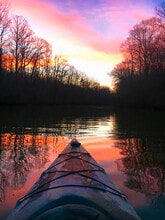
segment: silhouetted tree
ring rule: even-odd
[[[4,69],[0,79],[0,103],[16,104],[23,104],[27,103],[36,104],[101,104],[109,102],[110,94],[109,90],[101,87],[99,83],[93,79],[89,78],[86,74],[79,71],[73,66],[72,66],[64,55],[56,55],[52,61],[52,49],[50,44],[46,40],[35,35],[28,23],[28,21],[22,16],[15,15],[11,17],[7,6],[2,4],[0,7],[1,12],[0,19],[0,68],[2,68],[2,56],[7,58],[3,64]],[[4,55],[3,53],[4,48],[6,49]]]
[[[162,104],[164,105],[163,99],[164,95],[165,77],[164,73],[165,69],[165,25],[160,18],[154,17],[150,19],[144,20],[139,24],[135,25],[131,31],[129,32],[129,36],[126,40],[121,46],[121,50],[124,56],[124,58],[122,62],[116,65],[111,74],[113,77],[116,88],[118,100],[119,103],[122,102],[122,104],[143,106],[148,104],[152,105],[154,102],[154,105]]]
[[[8,42],[9,44],[8,40],[9,42],[8,36],[10,28],[10,25],[11,21],[9,15],[9,9],[7,3],[4,3],[0,2],[0,71],[2,70],[5,57],[4,56],[7,51],[8,47]]]
[[[156,7],[156,12],[158,16],[164,19],[165,19],[165,1],[163,1],[159,7]]]
[[[164,36],[161,36],[164,34],[162,28],[162,24],[161,20],[155,17],[152,18],[147,20],[143,20],[140,24],[134,26],[132,30],[130,31],[130,35],[126,41],[121,45],[121,50],[126,56],[130,63],[131,73],[136,74],[142,74],[147,76],[153,71],[153,67],[155,69],[159,69],[159,68],[162,64],[162,54],[164,58],[165,45],[163,45],[163,41],[162,41]]]
[[[41,38],[37,37],[35,37],[33,42],[33,46],[32,55],[30,60],[31,64],[31,69],[30,71],[31,79],[35,77],[33,76],[41,76],[41,78],[45,77],[49,72],[49,68],[51,64],[51,60],[52,52],[51,45],[45,40]]]
[[[53,78],[54,77],[57,81],[61,82],[64,82],[65,80],[65,78],[71,66],[70,65],[67,59],[64,55],[60,54],[59,55],[55,55],[54,58],[51,74]]]
[[[26,19],[25,19],[21,16],[16,16],[18,15],[14,16],[12,20],[11,33],[11,37],[10,48],[11,56],[13,57],[12,64],[13,70],[15,71],[16,75],[21,72],[21,73],[25,72],[25,67],[29,65],[30,63],[29,57],[31,54],[32,48],[33,50],[32,45],[34,41],[33,36],[33,32],[30,28],[28,23]]]

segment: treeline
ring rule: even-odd
[[[120,105],[138,107],[154,107],[165,108],[165,6],[163,3],[162,6],[157,8],[156,11],[158,16],[142,21],[138,24],[134,26],[132,30],[129,33],[129,37],[122,43],[121,48],[122,53],[124,58],[122,62],[115,66],[112,72],[110,73],[113,77],[115,88],[115,99],[116,105]]]
[[[11,14],[7,3],[0,2],[0,104],[108,104],[111,98],[109,89],[105,87],[101,87],[97,81],[86,76],[86,74],[80,71],[76,70],[74,66],[71,66],[65,56],[61,55],[55,55],[53,58],[51,44],[46,41],[46,40],[39,37],[35,34],[24,17]]]
[[[92,105],[97,104],[104,104],[131,107],[147,107],[165,108],[165,17],[165,5],[156,8],[157,16],[143,21],[133,27],[129,32],[129,36],[121,46],[121,50],[124,58],[121,63],[117,64],[113,70],[109,75],[113,76],[115,90],[112,94],[108,88],[100,86],[98,82],[90,78],[84,73],[77,70],[74,66],[70,65],[66,57],[62,55],[52,55],[52,51],[51,44],[36,35],[33,31],[24,17],[11,14],[7,4],[1,2],[0,5],[0,104],[88,104]]]
[[[0,104],[53,104],[51,105],[58,104],[62,104],[62,105],[66,104],[71,105],[71,104],[86,105],[100,105],[109,104],[111,101],[111,97],[109,89],[105,87],[93,87],[92,84],[87,86],[82,85],[82,86],[75,84],[70,84],[64,83],[52,78],[41,78],[39,77],[32,80],[28,75],[22,76],[17,76],[12,73],[5,72],[1,73],[0,80]]]

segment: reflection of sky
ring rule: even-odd
[[[13,134],[7,134],[1,135],[1,143],[2,157],[0,160],[0,170],[2,171],[4,179],[0,179],[1,180],[7,180],[4,188],[5,200],[0,207],[0,220],[1,218],[1,212],[11,208],[15,204],[16,200],[24,195],[39,177],[41,173],[48,167],[62,150],[69,141],[67,138],[57,136],[29,135],[26,134],[14,137]],[[149,184],[148,188],[146,187],[149,179],[155,181],[154,183],[157,184],[158,176],[153,177],[153,171],[152,167],[150,168],[141,167],[141,164],[137,164],[137,170],[134,166],[134,174],[141,175],[140,181],[138,185],[142,184],[141,190],[140,192],[136,190],[136,185],[130,188],[125,185],[126,181],[134,179],[129,175],[125,174],[121,167],[125,167],[121,159],[128,157],[128,160],[132,158],[131,154],[132,150],[128,151],[128,155],[122,155],[120,148],[115,147],[119,140],[114,140],[107,137],[95,136],[90,137],[79,137],[79,140],[82,144],[93,157],[106,171],[115,184],[119,187],[120,190],[128,196],[129,200],[134,207],[143,209],[151,204],[151,195],[150,188],[153,184]],[[104,121],[97,123],[101,125],[103,130],[110,126],[114,127],[112,124]],[[17,184],[11,184],[13,179],[14,174],[16,174],[17,180]],[[24,157],[20,157],[25,159],[22,164],[19,156],[20,152],[24,153]],[[24,171],[25,178],[26,182],[21,182],[23,175],[19,171]],[[145,173],[138,173],[138,167],[147,172]],[[13,162],[16,165],[20,163],[22,166],[15,166],[11,170]],[[149,213],[151,213],[153,208],[151,207]],[[124,147],[129,149],[129,145]],[[17,146],[17,150],[13,148]],[[119,160],[122,164],[118,164]],[[154,172],[157,176],[158,172]],[[154,185],[156,190],[157,185]],[[143,192],[144,188],[146,192]],[[159,206],[159,203],[155,204]],[[15,185],[18,186],[14,188]],[[134,147],[135,151],[136,147]],[[31,153],[35,152],[35,154]]]
[[[96,124],[95,121],[95,119],[92,120],[92,117],[88,122],[88,127],[84,126],[84,129],[83,126],[81,124],[77,124],[77,126],[75,122],[75,127],[72,128],[72,130],[63,129],[63,133],[65,136],[74,137],[74,136],[79,137],[107,137],[111,138],[110,137],[114,139],[115,137],[114,138],[115,132],[114,134],[115,126],[115,117],[111,116],[109,117],[101,118],[101,120],[98,120]]]
[[[103,136],[110,137],[114,139],[114,134],[115,118],[113,117],[109,117],[111,118],[102,118],[102,120],[98,122],[98,124],[96,126],[89,128],[89,132],[91,132],[91,136],[98,136],[96,137]]]
[[[80,70],[85,71],[88,75],[92,76],[104,84],[108,84],[109,79],[107,75],[107,72],[111,71],[116,64],[120,62],[122,58],[119,51],[121,43],[125,40],[128,35],[128,33],[132,27],[143,19],[149,18],[155,15],[155,8],[163,0],[120,0],[92,0],[88,1],[76,0],[33,0],[25,1],[27,0],[10,0],[10,4],[13,10],[17,14],[22,15],[27,19],[34,30],[38,35],[44,37],[48,42],[52,43],[53,47],[55,53],[62,53],[68,56],[71,63]]]
[[[70,127],[67,126],[69,122],[63,121],[59,127],[59,124],[53,124],[49,127],[44,126],[39,126],[35,128],[28,127],[24,127],[23,129],[24,133],[36,135],[40,135],[43,139],[47,137],[52,135],[57,136],[63,136],[71,138],[76,137],[86,137],[90,136],[99,137],[108,137],[112,139],[116,138],[115,137],[115,129],[116,125],[115,120],[117,119],[113,116],[103,117],[99,120],[94,119],[96,118],[91,118],[87,121],[87,125],[84,120],[84,122],[79,121],[78,119],[76,120],[70,121]],[[14,142],[14,139],[15,135],[14,136],[14,133],[12,138]],[[22,132],[22,126],[19,131]],[[15,128],[13,126],[13,132]],[[9,137],[11,133],[8,133]],[[4,136],[7,137],[7,134]],[[2,137],[3,139],[3,134]]]

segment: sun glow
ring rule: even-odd
[[[73,43],[62,40],[59,41],[53,44],[53,51],[54,51],[59,54],[65,54],[68,59],[70,64],[72,65],[78,70],[85,73],[86,74],[90,77],[95,79],[102,85],[108,86],[112,87],[111,83],[112,84],[110,77],[106,74],[110,72],[111,72],[115,65],[121,61],[122,57],[121,53],[112,54],[108,54],[102,51],[97,50],[91,47],[83,46],[84,45],[79,45],[74,42]]]

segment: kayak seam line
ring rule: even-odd
[[[44,174],[47,174],[57,172],[57,173],[64,172],[62,173],[66,172],[67,174],[67,172],[71,173],[69,172],[76,173],[83,172],[94,171],[98,171],[102,172],[102,170],[100,169],[87,169],[85,170],[84,168],[83,170],[79,170],[73,171],[69,170],[71,171],[63,170],[61,170],[57,171],[59,170],[53,171],[49,171]]]
[[[45,187],[43,186],[59,179],[67,176],[72,174],[76,174],[76,173],[81,176],[86,177],[100,183],[110,189],[116,192],[119,196],[123,198],[127,198],[127,196],[115,189],[109,186],[94,178],[92,178],[88,176],[81,174],[79,173],[81,172],[75,171],[77,172],[73,171],[66,171],[66,174],[62,175],[47,182],[41,185],[41,186],[34,190],[30,193],[24,197],[22,197],[19,201],[26,199],[26,196],[28,196],[28,197],[32,195],[38,190],[43,187]],[[101,171],[105,173],[104,169],[98,165],[88,161],[88,160],[83,159],[85,158],[80,158],[81,156],[85,154],[85,155],[89,155],[91,158],[91,155],[89,153],[75,152],[79,154],[79,156],[68,155],[68,153],[64,154],[60,154],[58,157],[61,155],[65,155],[69,158],[64,159],[66,160],[61,161],[50,167],[45,171],[47,172],[43,172],[41,176],[42,176],[50,172],[49,170],[66,161],[73,159],[75,159],[75,158],[80,160],[84,162],[84,161],[87,162],[87,163],[99,168],[100,170],[98,171]],[[56,170],[53,172],[51,173],[57,172],[61,172]]]
[[[46,189],[43,189],[32,194],[32,196],[36,194],[42,193],[42,192],[55,189],[59,188],[68,187],[88,188],[95,189],[103,191],[108,192],[111,194],[121,197],[121,196],[120,194],[113,192],[109,190],[98,187],[85,185],[71,184],[69,185],[60,185]],[[19,204],[25,200],[29,198],[30,198],[31,195],[28,196],[24,198],[24,196],[22,199],[18,200],[17,204]],[[127,198],[123,197],[122,198],[126,199]]]
[[[83,158],[80,158],[81,154],[77,157],[78,156],[72,156],[65,154],[68,158],[66,158],[66,159],[55,164],[47,169],[48,170],[49,170],[55,167],[60,164],[64,163],[64,162],[69,160],[72,159],[76,158],[77,159],[82,160],[88,163],[89,164],[90,164],[94,166],[98,167],[104,171],[102,172],[105,172],[103,168],[98,165],[88,161]],[[92,158],[89,153],[88,155]]]
[[[109,190],[100,188],[105,191],[106,191],[115,195],[117,195],[124,199],[128,198],[127,197],[127,196],[115,189],[109,186],[94,178],[90,177],[86,175],[81,174],[77,172],[69,171],[71,172],[66,172],[66,174],[60,176],[45,183],[30,193],[26,195],[27,196],[21,198],[18,202],[22,202],[23,201],[31,196],[32,196],[37,193],[47,190],[52,189],[50,188],[43,190],[37,191],[45,185],[50,183],[59,179],[67,176],[73,174],[77,174],[81,176],[86,177],[90,179],[100,183],[104,186],[105,186],[111,190],[115,191],[114,192],[110,191]],[[86,185],[83,187],[87,186],[85,187],[89,187],[90,186]],[[99,189],[99,187],[97,187],[98,189]],[[68,187],[70,186],[69,184]],[[52,187],[55,188],[57,187]],[[56,172],[58,172],[57,170]]]

